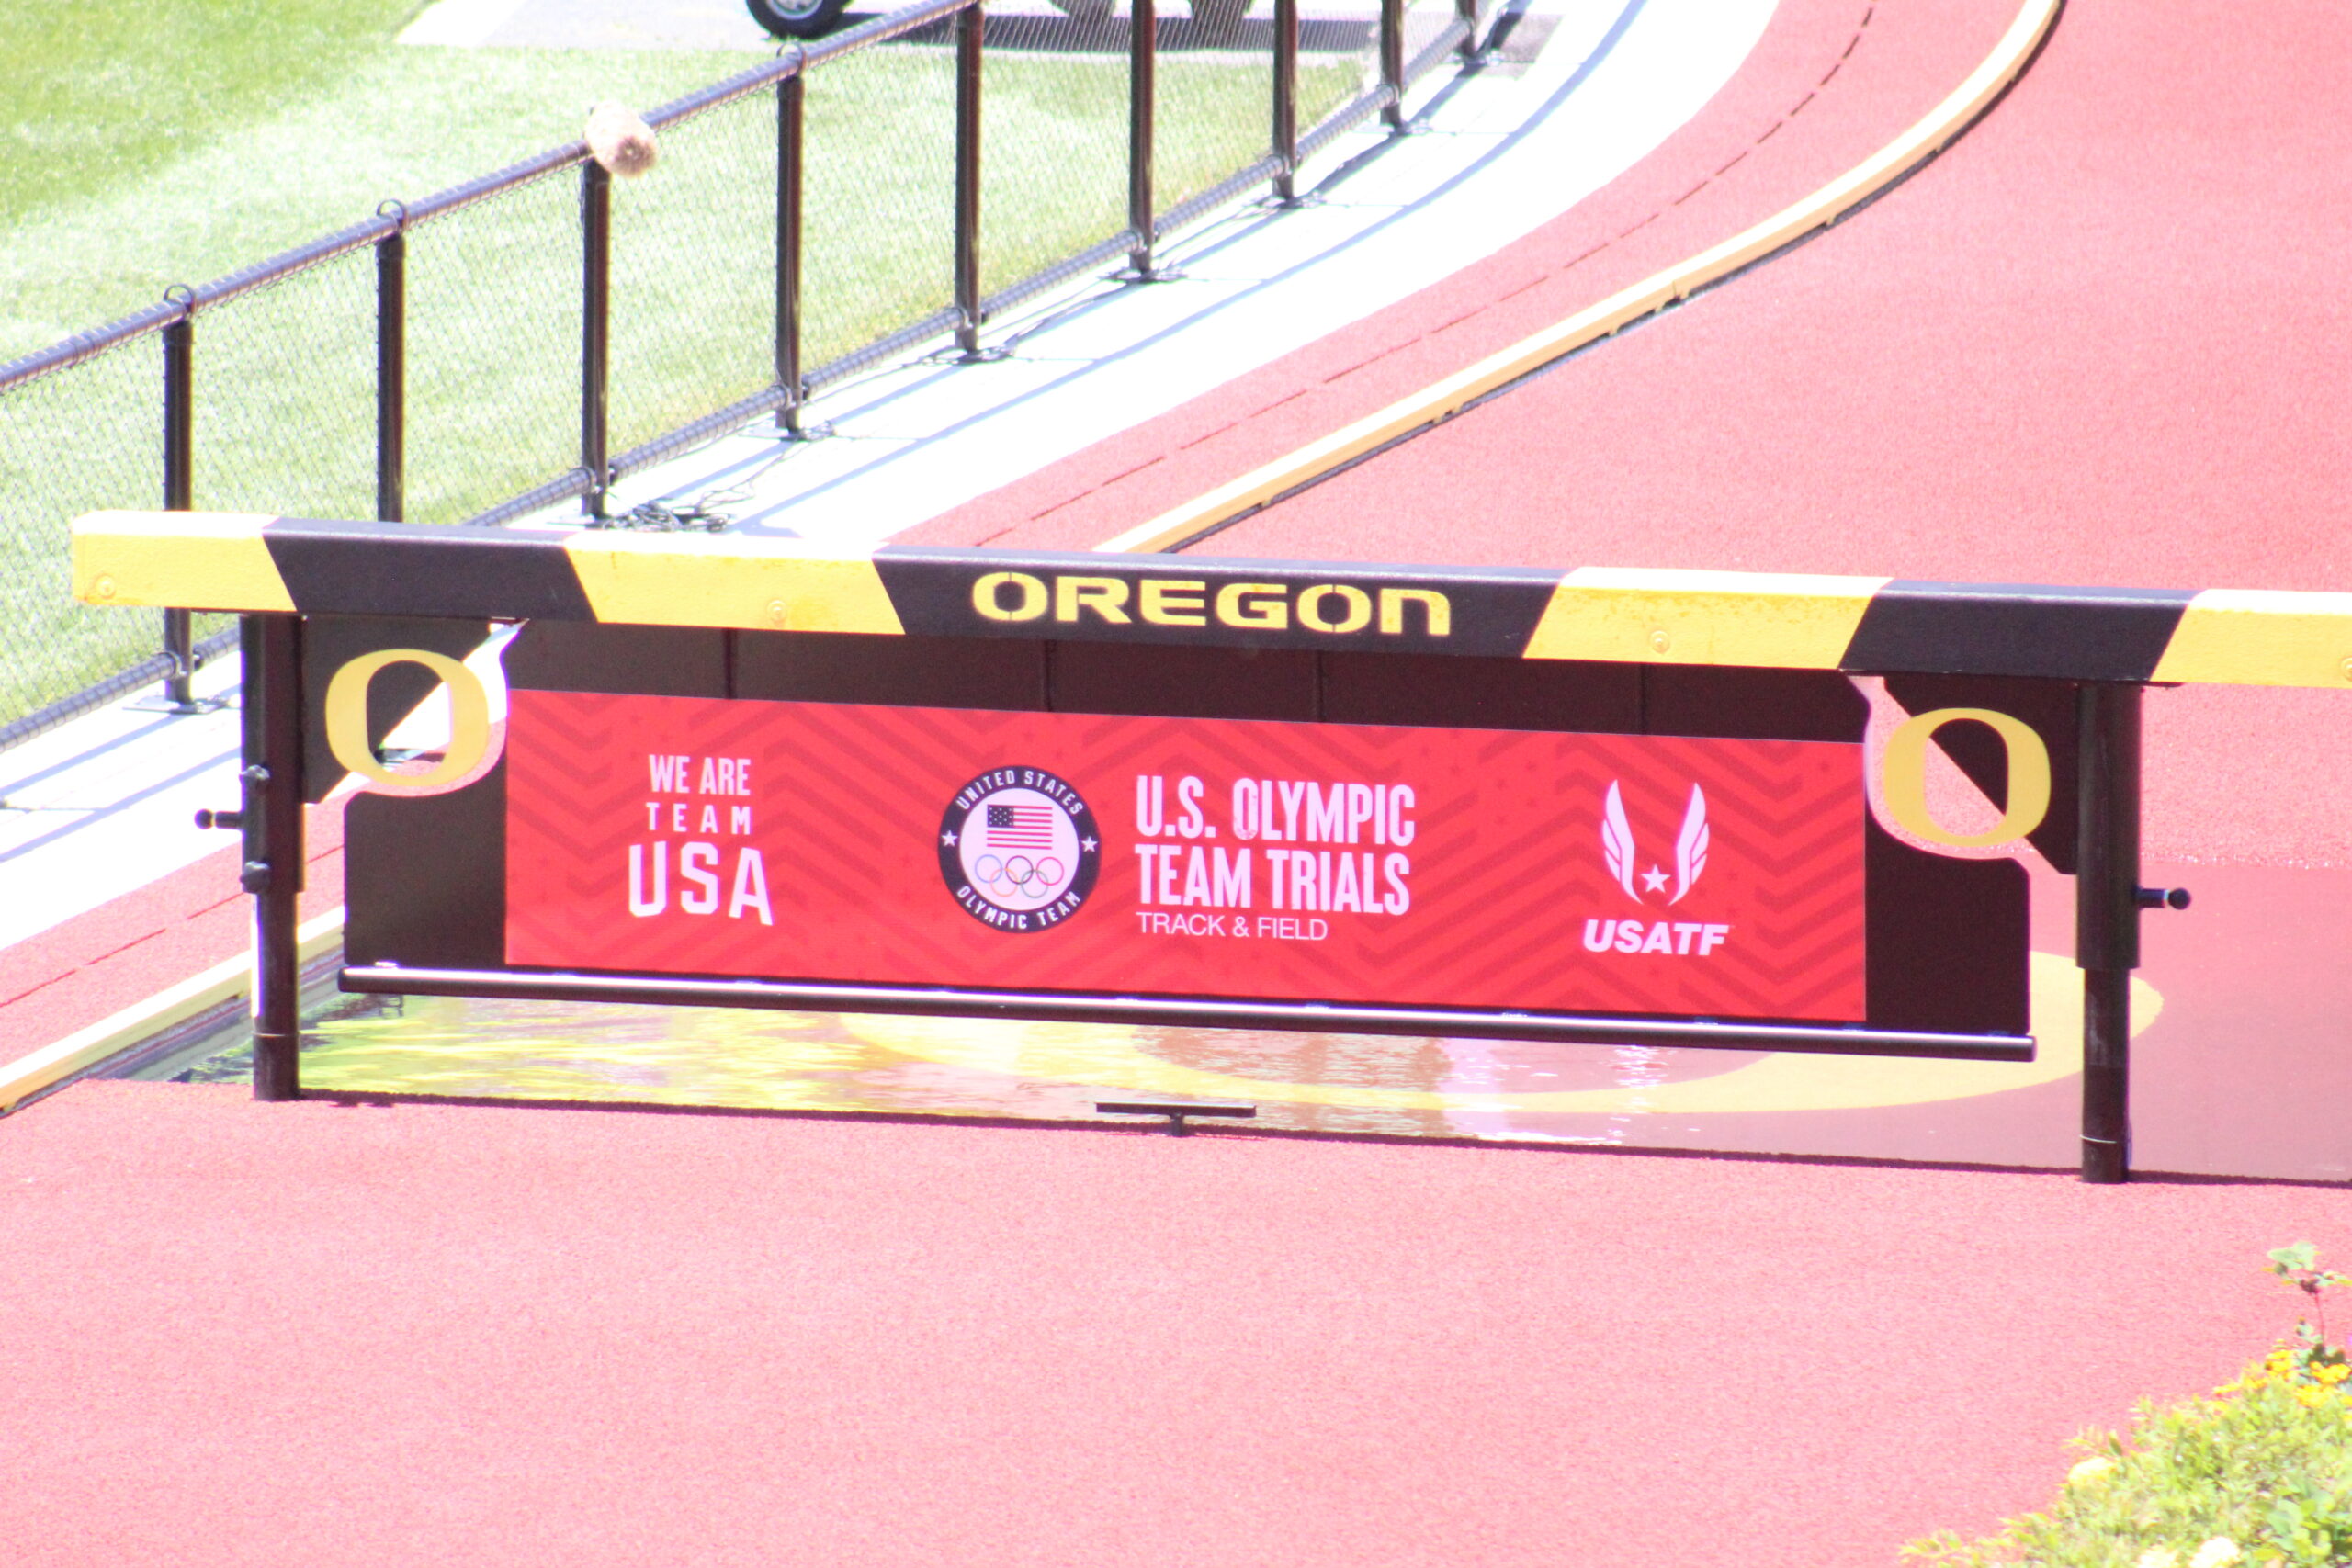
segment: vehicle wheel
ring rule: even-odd
[[[746,0],[747,8],[752,18],[774,36],[813,39],[828,32],[839,23],[848,0]]]
[[[1207,42],[1219,45],[1230,43],[1238,38],[1250,5],[1250,0],[1192,0],[1192,16],[1195,31]]]

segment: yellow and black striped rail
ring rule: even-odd
[[[1888,578],[1599,568],[1537,570],[886,547],[850,555],[792,539],[563,527],[466,530],[227,513],[103,512],[74,524],[74,592],[85,603],[248,612],[565,620],[767,630],[1320,648],[1547,659],[2352,689],[2352,593],[2069,587],[1906,581]]]

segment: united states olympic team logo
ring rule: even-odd
[[[1027,767],[1006,767],[976,777],[956,794],[944,816],[939,839],[940,865],[948,887],[967,912],[993,929],[1015,932],[1037,931],[1057,924],[1075,913],[1094,886],[1099,870],[1100,844],[1093,816],[1075,787],[1049,772]]]

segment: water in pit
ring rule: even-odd
[[[1304,1033],[514,1000],[342,995],[328,964],[307,981],[301,1078],[306,1094],[1091,1120],[1097,1100],[1140,1096],[1253,1102],[1260,1127],[1306,1131],[2064,1166],[2072,1157],[2075,1065],[2063,1048],[2024,1066],[1444,1038]],[[146,1048],[108,1075],[220,1084],[250,1077],[250,1035],[240,1008]],[[2037,983],[2037,1021],[2045,1042],[2064,1042],[2080,1026],[2072,1018],[2041,1017],[2044,986]],[[2063,1011],[2072,968],[2055,965],[2048,993]]]

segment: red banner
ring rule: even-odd
[[[507,960],[518,965],[622,972],[1509,1009],[1859,1021],[1866,1015],[1862,748],[1850,744],[1001,712],[515,691],[508,732]]]

